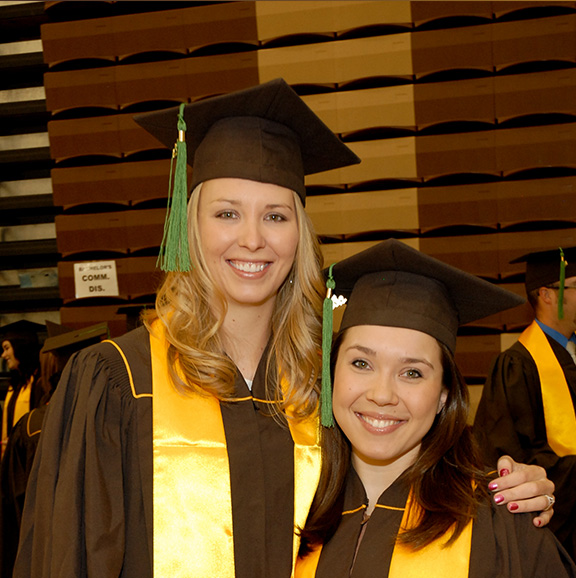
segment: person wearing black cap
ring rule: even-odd
[[[390,239],[333,266],[334,294],[349,298],[333,349],[333,397],[322,398],[332,405],[336,426],[324,427],[322,476],[302,538],[295,578],[406,577],[437,577],[576,576],[576,568],[549,530],[536,529],[529,515],[512,516],[489,499],[482,461],[467,422],[469,391],[453,359],[458,326],[521,304],[521,297],[443,263]]]
[[[11,384],[4,403],[2,425],[2,457],[13,426],[21,417],[39,404],[42,394],[38,386],[39,360],[40,343],[39,338],[39,333],[43,333],[46,329],[43,325],[25,320],[22,320],[0,327],[0,335],[2,351],[1,356],[5,361],[10,373]]]
[[[57,385],[58,380],[66,362],[74,352],[100,341],[102,337],[108,335],[107,323],[102,323],[78,330],[74,330],[46,320],[47,337],[40,352],[40,370],[37,382],[42,384],[40,388],[44,394],[38,405],[19,419],[12,429],[1,465],[0,482],[1,509],[0,528],[0,576],[11,576],[18,546],[18,537],[27,485],[49,400]]]
[[[298,542],[293,527],[304,524],[320,472],[317,413],[322,296],[321,251],[304,208],[306,175],[357,163],[360,159],[334,135],[281,78],[244,90],[137,117],[138,123],[175,151],[174,185],[160,257],[161,268],[168,273],[157,295],[156,309],[145,317],[145,327],[77,355],[67,367],[52,401],[28,489],[15,578],[99,576],[285,578],[291,574]],[[186,221],[186,162],[192,167],[192,189]]]
[[[474,425],[475,432],[488,461],[503,451],[519,460],[540,465],[546,469],[550,479],[555,483],[557,502],[554,506],[555,513],[550,526],[572,557],[576,559],[576,407],[576,364],[573,357],[576,338],[576,247],[535,252],[522,256],[513,262],[526,262],[525,287],[529,302],[534,310],[535,320],[520,336],[518,342],[500,354],[494,362],[483,390]]]
[[[50,405],[27,495],[15,577],[86,576],[161,577],[198,576],[286,578],[293,567],[294,523],[304,524],[319,474],[320,461],[314,412],[316,408],[322,297],[321,251],[305,211],[305,175],[360,162],[358,157],[333,134],[283,80],[277,80],[252,88],[137,117],[137,122],[171,148],[177,140],[174,185],[160,265],[168,273],[157,297],[156,311],[146,317],[146,327],[80,353],[69,363]],[[192,168],[192,192],[189,207],[190,226],[185,222],[187,187],[183,182],[187,160]]]

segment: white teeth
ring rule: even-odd
[[[397,425],[400,422],[397,420],[387,420],[377,419],[362,415],[362,419],[366,422],[373,427],[377,429],[382,429],[386,427]]]
[[[266,268],[266,263],[260,263],[242,262],[230,261],[231,265],[237,269],[243,272],[252,273],[257,273],[262,271]]]

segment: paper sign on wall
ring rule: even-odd
[[[118,296],[119,294],[117,274],[115,261],[99,261],[74,264],[75,294],[77,298],[101,296]]]

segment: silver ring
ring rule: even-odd
[[[548,503],[547,507],[543,510],[544,512],[549,510],[550,509],[551,509],[555,502],[555,497],[552,495],[544,495],[544,497],[546,497],[548,501]]]

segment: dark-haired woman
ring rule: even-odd
[[[17,337],[2,340],[2,352],[1,357],[5,360],[10,373],[10,387],[6,396],[3,409],[2,430],[2,454],[3,456],[11,429],[22,416],[38,405],[42,394],[38,387],[35,387],[39,372],[39,345],[30,340]]]
[[[511,516],[487,497],[488,479],[467,424],[468,389],[455,363],[453,354],[458,326],[514,306],[520,302],[516,296],[390,240],[336,265],[334,272],[337,293],[339,285],[351,292],[333,355],[333,412],[337,426],[324,429],[324,460],[320,484],[302,538],[296,578],[421,577],[479,578],[512,577],[576,576],[576,567],[548,529],[537,529],[530,514]]]

